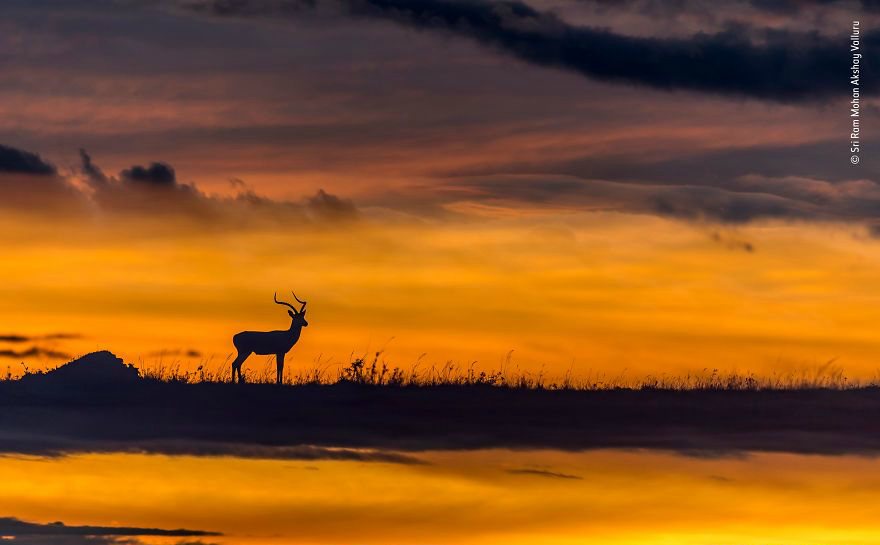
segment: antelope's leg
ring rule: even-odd
[[[276,380],[277,384],[282,384],[283,372],[285,355],[284,353],[280,353],[276,355],[277,371],[277,376]]]
[[[239,351],[237,356],[232,363],[232,382],[235,383],[236,381],[235,376],[237,370],[238,376],[238,382],[244,382],[242,377],[241,368],[243,363],[249,356],[251,352],[243,352]]]

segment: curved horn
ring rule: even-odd
[[[284,305],[290,307],[294,312],[298,312],[296,308],[292,305],[289,303],[284,302],[277,299],[277,293],[276,291],[273,297],[275,303],[280,305]]]
[[[298,299],[293,291],[291,291],[292,294],[294,298],[297,302],[301,304],[301,308],[299,310],[300,313],[305,309],[306,303],[305,301],[302,301]]]

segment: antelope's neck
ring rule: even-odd
[[[295,343],[298,339],[301,333],[302,327],[303,326],[292,323],[288,331],[291,340]]]

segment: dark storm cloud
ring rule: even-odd
[[[0,173],[14,173],[29,174],[52,175],[57,173],[56,168],[51,164],[43,160],[39,155],[11,147],[0,144]]]
[[[841,58],[847,54],[848,41],[823,37],[816,33],[801,33],[779,30],[748,30],[738,27],[713,34],[700,33],[686,39],[629,36],[602,29],[570,25],[551,12],[540,11],[518,1],[448,0],[325,0],[328,4],[340,6],[353,17],[385,20],[420,30],[437,31],[468,38],[530,63],[572,71],[591,78],[668,90],[686,90],[786,102],[844,96],[846,80],[841,78]],[[223,16],[286,15],[314,2],[271,0],[200,0],[187,3],[193,8]],[[863,34],[862,42],[867,50],[880,42],[880,33]],[[872,85],[875,77],[870,65],[862,70],[864,87]]]
[[[750,6],[758,10],[780,15],[797,13],[816,7],[822,7],[836,5],[842,5],[845,9],[857,6],[867,11],[880,11],[880,2],[876,0],[858,0],[852,3],[845,0],[715,0],[710,7],[715,8],[728,5],[741,6]],[[595,4],[610,8],[637,9],[649,9],[653,12],[664,10],[672,12],[683,12],[692,9],[696,6],[705,7],[706,3],[698,0],[577,0],[583,4]]]
[[[42,159],[39,155],[13,147],[0,144],[0,207],[21,211],[34,210],[43,210],[58,214],[81,213],[86,202],[81,193],[59,174],[54,166]]]
[[[138,184],[138,183],[158,186],[163,187],[172,187],[177,185],[176,175],[174,169],[165,163],[153,163],[148,167],[136,165],[128,169],[123,170],[120,174],[120,178],[125,182]]]
[[[33,536],[50,536],[54,537],[77,536],[90,537],[107,536],[111,537],[130,536],[198,537],[203,536],[217,536],[222,534],[214,532],[184,529],[174,529],[170,530],[154,528],[100,526],[69,526],[59,522],[44,524],[27,522],[11,517],[0,517],[0,535],[21,538]],[[33,541],[16,539],[12,542],[36,543]],[[69,542],[60,540],[52,543],[67,543]],[[94,543],[89,540],[82,543]],[[70,543],[79,543],[75,540]]]
[[[813,6],[825,6],[837,4],[846,6],[849,3],[844,0],[749,0],[749,4],[754,7],[761,10],[776,14],[784,14],[795,13],[809,8]],[[880,1],[876,0],[859,0],[857,3],[860,8],[869,12],[875,12],[880,11]]]

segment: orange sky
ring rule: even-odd
[[[486,451],[420,454],[429,465],[403,466],[378,463],[273,461],[128,455],[85,455],[57,460],[0,458],[0,511],[34,523],[62,520],[67,524],[91,524],[200,529],[223,532],[224,537],[204,539],[230,545],[320,544],[354,543],[395,545],[460,543],[466,545],[505,543],[521,544],[710,545],[722,543],[765,545],[846,543],[856,545],[876,545],[878,461],[870,458],[756,454],[743,459],[697,459],[668,454],[604,451],[586,453]],[[145,538],[146,543],[171,543],[176,541]]]
[[[361,19],[331,7],[280,13],[239,1],[215,12],[187,10],[187,3],[128,4],[73,2],[47,16],[38,5],[7,1],[0,25],[0,47],[8,80],[0,84],[0,143],[8,153],[0,167],[0,245],[0,333],[34,336],[65,332],[82,338],[0,345],[0,350],[51,349],[72,354],[107,348],[134,362],[152,364],[163,351],[186,368],[221,365],[231,353],[231,336],[239,330],[286,328],[286,315],[270,298],[291,289],[309,300],[309,326],[288,360],[295,371],[321,363],[332,372],[351,356],[383,349],[392,366],[459,364],[495,369],[509,354],[522,371],[640,376],[714,369],[786,373],[834,361],[855,377],[872,378],[877,366],[877,241],[868,234],[880,224],[880,171],[867,160],[854,167],[844,149],[849,98],[828,88],[829,52],[844,42],[856,14],[868,30],[878,14],[847,3],[792,4],[776,10],[755,2],[731,2],[710,11],[696,2],[633,10],[631,5],[540,0],[519,11],[480,2],[455,17],[479,12],[499,27],[485,35],[465,24],[439,30],[389,13]],[[556,57],[566,35],[606,60],[604,74],[585,59]],[[658,70],[630,70],[636,50],[657,61]],[[133,179],[132,172],[158,166],[167,178]],[[32,368],[60,363],[38,355],[27,359]],[[783,62],[786,78],[757,68]],[[14,355],[3,360],[14,374],[23,371]],[[599,47],[606,33],[626,47]],[[529,27],[544,38],[533,42],[518,33]],[[877,99],[865,96],[862,110],[874,113]],[[268,367],[266,358],[253,358],[252,371]]]
[[[313,368],[320,359],[331,373],[351,356],[383,349],[390,364],[408,368],[422,356],[422,366],[477,362],[477,368],[498,368],[510,350],[519,370],[560,375],[571,367],[575,374],[640,377],[649,374],[677,374],[715,368],[768,375],[812,368],[833,359],[852,377],[871,378],[876,373],[878,307],[874,288],[880,275],[873,240],[850,226],[767,224],[728,229],[618,213],[510,214],[461,222],[396,222],[365,218],[352,224],[190,233],[167,224],[126,222],[41,226],[12,221],[3,228],[12,235],[0,267],[0,331],[38,336],[58,332],[81,334],[82,339],[33,342],[74,354],[107,348],[133,362],[156,363],[156,353],[166,350],[165,363],[180,361],[184,368],[219,367],[232,352],[231,335],[240,330],[287,328],[285,309],[272,304],[272,293],[288,294],[290,289],[309,301],[309,326],[287,360],[294,371]],[[247,367],[257,372],[270,365],[268,358],[253,357]],[[28,361],[33,368],[58,363],[39,356]],[[174,353],[190,349],[203,354],[191,359]],[[10,360],[14,374],[21,368]]]
[[[627,385],[644,378],[734,372],[798,378],[843,372],[852,380],[880,380],[880,170],[876,163],[878,98],[862,93],[862,162],[850,163],[850,59],[845,55],[853,20],[860,20],[865,46],[860,86],[877,88],[880,11],[872,0],[780,2],[513,0],[234,0],[1,0],[0,5],[0,334],[0,378],[53,367],[84,353],[107,349],[148,371],[168,366],[228,374],[235,332],[288,328],[287,310],[272,303],[273,292],[308,300],[308,326],[286,359],[288,377],[318,369],[331,380],[352,357],[380,355],[391,367],[495,370]],[[743,457],[698,458],[657,451],[485,451],[413,452],[425,465],[119,454],[0,458],[0,515],[32,522],[197,529],[224,533],[202,545],[829,545],[878,545],[878,459],[753,453]],[[273,358],[253,355],[244,366],[250,377],[274,377]],[[144,544],[188,545],[178,539],[144,538]]]

